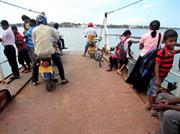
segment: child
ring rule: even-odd
[[[134,59],[132,55],[133,53],[131,49],[132,41],[130,41],[129,40],[128,45],[127,53],[129,57],[128,56],[125,60],[121,60],[120,63],[119,68],[118,66],[117,74],[121,75],[121,72],[125,67],[128,63],[128,57],[130,59]]]
[[[162,82],[168,74],[173,64],[174,55],[178,53],[180,53],[180,50],[174,50],[174,46],[176,45],[178,35],[176,31],[171,29],[165,31],[163,39],[163,44],[164,42],[165,46],[157,52],[157,55],[155,59],[155,73],[149,84],[148,93],[147,91],[148,99],[147,97],[146,109],[151,111],[152,116],[155,112],[152,108],[152,104],[156,103],[155,102],[155,99],[158,91],[160,87]]]
[[[24,38],[18,31],[17,27],[16,27],[14,24],[11,28],[14,34],[15,38],[15,42],[18,52],[18,59],[19,65],[20,63],[23,67],[25,69],[21,72],[25,72],[26,73],[30,71],[30,66],[31,68],[30,64],[30,60],[28,52],[26,42],[25,44]],[[24,60],[26,62],[27,66],[24,64]]]
[[[120,66],[117,68],[121,67],[119,71],[118,69],[118,73],[120,73],[120,72],[124,67],[127,63],[128,62],[127,58],[127,54],[130,54],[131,53],[129,47],[130,49],[131,44],[133,43],[137,43],[140,41],[135,41],[130,39],[131,33],[131,31],[129,30],[125,30],[123,34],[120,37],[120,44],[119,42],[115,49],[115,54],[111,55],[109,58],[110,64],[110,68],[106,71],[112,71],[113,67],[116,66]],[[130,57],[133,55],[129,55]]]

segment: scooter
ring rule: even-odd
[[[45,80],[46,86],[47,91],[51,91],[51,90],[53,87],[55,81],[56,83],[57,79],[54,79],[54,73],[51,61],[51,57],[41,57],[37,59],[41,60],[40,61],[39,68],[39,72],[42,76],[43,80]]]

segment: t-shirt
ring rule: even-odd
[[[93,35],[95,38],[97,35],[96,29],[92,28],[94,27],[90,27],[86,29],[85,32],[85,37],[87,37],[88,37],[88,34],[89,35]],[[87,39],[88,42],[88,38]]]
[[[142,36],[140,40],[140,43],[143,43],[144,46],[142,50],[141,51],[140,56],[142,57],[150,51],[156,48],[157,48],[157,46],[159,38],[159,32],[157,32],[155,37],[154,38],[151,36],[152,30],[150,30]],[[162,39],[162,34],[161,36],[161,41]]]
[[[57,41],[59,37],[58,34],[53,30],[54,29],[46,25],[40,24],[40,25],[33,29],[32,34],[32,39],[34,46],[35,53],[36,55],[45,54],[51,54],[55,53],[55,48],[53,46],[53,39],[54,37]]]
[[[173,64],[174,56],[176,52],[174,51],[176,50],[172,50],[172,54],[171,52],[170,54],[167,47],[163,47],[163,48],[159,50],[155,59],[155,61],[158,65],[159,63],[159,74],[160,78],[165,78],[168,74]]]
[[[15,43],[15,39],[14,34],[10,28],[7,29],[2,31],[1,40],[2,38],[2,45],[5,46],[10,45],[14,45]]]
[[[24,36],[26,37],[27,46],[31,48],[34,48],[34,45],[32,41],[32,32],[35,27],[30,27],[27,32],[26,32]]]
[[[18,32],[19,33],[15,34],[15,43],[17,48],[19,52],[25,50],[26,50],[27,46],[25,40],[24,42],[24,37]]]

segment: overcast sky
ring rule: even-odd
[[[97,24],[102,24],[104,16],[104,12],[108,12],[119,8],[136,1],[137,0],[4,0],[4,1],[24,7],[28,9],[34,10],[40,12],[45,11],[47,17],[49,22],[60,22],[58,23],[66,22],[83,23],[87,23],[91,21]],[[149,25],[150,21],[155,19],[160,20],[161,26],[172,27],[180,27],[180,0],[144,0],[141,2],[136,4],[108,15],[108,24],[125,24],[138,25],[136,24],[143,25]],[[0,20],[5,19],[12,23],[22,22],[21,18],[22,14],[25,14],[32,18],[36,18],[37,14],[25,10],[10,6],[0,2]]]

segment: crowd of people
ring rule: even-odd
[[[113,67],[116,67],[117,73],[121,74],[122,69],[127,65],[128,58],[133,58],[131,54],[132,54],[130,47],[131,47],[132,43],[139,43],[140,55],[136,62],[134,67],[132,71],[126,81],[129,84],[139,93],[145,93],[146,91],[147,97],[146,105],[145,109],[150,110],[151,116],[159,116],[161,126],[161,130],[157,134],[180,134],[180,95],[178,98],[172,94],[161,88],[161,85],[170,71],[170,70],[173,65],[174,55],[180,53],[180,49],[174,49],[175,46],[180,46],[177,42],[178,35],[176,31],[172,29],[168,29],[163,34],[158,31],[160,27],[160,22],[157,20],[155,20],[150,23],[149,27],[149,31],[142,36],[139,41],[137,40],[133,42],[130,38],[131,34],[130,30],[126,30],[120,37],[120,41],[115,48],[115,53],[109,57],[109,62],[110,62],[108,71],[112,71]],[[154,54],[154,58],[148,60],[150,61],[154,60],[154,65],[152,70],[151,75],[142,75],[141,70],[143,64],[145,59],[148,55],[152,54],[153,51],[157,51]]]
[[[174,46],[180,46],[177,42],[178,35],[176,31],[172,29],[168,29],[163,34],[158,31],[160,27],[160,22],[157,20],[155,20],[150,23],[149,27],[149,31],[143,35],[139,40],[135,40],[131,38],[131,31],[126,29],[119,38],[119,43],[115,46],[114,51],[109,58],[109,67],[108,72],[113,70],[114,66],[117,70],[117,73],[121,75],[121,71],[125,68],[128,62],[128,59],[133,59],[133,53],[131,49],[132,43],[139,43],[140,54],[132,71],[125,82],[132,85],[134,89],[138,92],[147,92],[147,100],[145,109],[150,110],[152,115],[156,115],[159,114],[159,118],[161,123],[161,134],[180,134],[180,97],[176,97],[169,93],[162,90],[161,85],[163,81],[169,73],[174,61],[174,55],[180,53],[180,49],[174,49]],[[24,73],[30,72],[32,67],[32,81],[33,85],[37,85],[38,81],[38,67],[37,63],[39,62],[38,57],[44,54],[50,54],[53,62],[57,66],[62,84],[66,84],[69,82],[65,76],[63,64],[62,64],[60,55],[62,54],[62,49],[66,49],[62,35],[58,32],[59,24],[57,23],[53,24],[53,28],[47,25],[47,19],[44,13],[37,16],[36,19],[31,19],[25,15],[22,16],[23,24],[24,28],[23,35],[19,32],[17,26],[14,25],[10,28],[7,20],[2,20],[1,23],[2,28],[4,31],[0,40],[4,48],[4,53],[7,58],[12,71],[13,77],[12,75],[11,79],[18,79],[20,75],[16,58],[16,51],[14,45],[15,44],[18,51],[18,62],[22,65]],[[148,76],[142,76],[140,69],[143,63],[144,58],[151,52],[156,49],[157,52],[154,59],[155,63],[153,70],[152,75]],[[98,36],[95,28],[93,28],[93,23],[89,23],[88,28],[85,32],[85,36],[87,39],[87,43],[85,47],[84,54],[83,56],[86,56],[87,51],[90,41],[94,40],[94,38]]]
[[[20,74],[17,61],[16,58],[16,51],[15,46],[16,46],[18,53],[18,60],[19,64],[23,67],[22,73],[26,73],[31,72],[31,67],[32,69],[32,84],[37,86],[38,82],[38,69],[39,69],[38,65],[39,61],[38,56],[47,54],[51,55],[52,60],[57,67],[60,75],[60,79],[62,80],[62,84],[67,84],[69,81],[66,79],[63,65],[61,61],[60,53],[62,53],[62,49],[67,49],[64,45],[64,41],[61,34],[59,33],[57,25],[59,23],[55,23],[53,27],[48,26],[47,23],[47,19],[44,12],[43,13],[37,16],[36,19],[32,19],[26,15],[22,15],[23,25],[24,28],[23,35],[19,32],[18,33],[18,29],[16,25],[11,26],[11,29],[7,20],[2,20],[1,22],[1,26],[3,30],[0,40],[0,41],[4,47],[4,53],[7,59],[12,71],[12,77],[10,77],[11,80],[18,79],[20,78]],[[61,52],[57,50],[59,50],[60,48]],[[58,81],[55,79],[54,77],[55,81]]]

